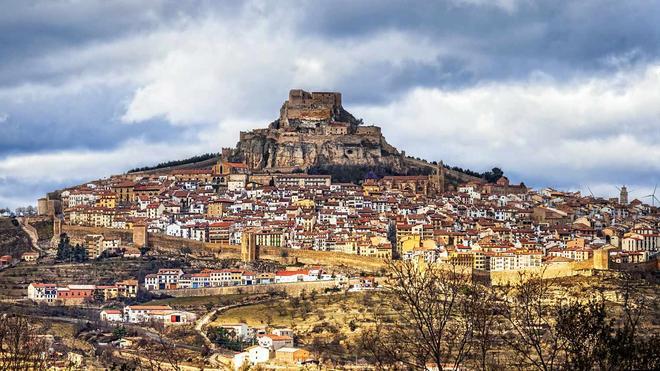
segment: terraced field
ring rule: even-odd
[[[45,264],[23,263],[0,272],[0,298],[19,298],[25,296],[27,287],[31,282],[46,282],[64,285],[77,283],[82,284],[108,284],[125,279],[134,278],[143,279],[145,275],[156,271],[160,268],[179,266],[179,262],[165,259],[148,259],[124,260],[117,258],[78,264]]]

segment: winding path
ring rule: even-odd
[[[33,249],[38,250],[41,254],[45,254],[46,252],[38,246],[38,240],[39,242],[38,234],[35,228],[29,224],[29,219],[23,217],[19,217],[18,220],[21,228],[28,236],[31,242]]]

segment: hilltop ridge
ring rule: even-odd
[[[154,171],[209,168],[218,160],[246,165],[251,173],[284,173],[301,172],[330,175],[338,181],[359,181],[368,173],[381,177],[389,175],[429,175],[440,172],[451,183],[457,183],[482,180],[471,173],[445,167],[442,161],[432,162],[410,157],[387,142],[380,127],[366,124],[342,107],[342,94],[338,92],[309,92],[299,89],[292,89],[280,109],[278,118],[265,127],[239,133],[239,140],[234,148],[223,148],[221,154],[215,157],[208,154],[202,159],[197,156],[185,160],[173,161],[155,166],[134,169],[129,172],[150,172]]]
[[[354,166],[381,167],[394,174],[407,174],[413,167],[405,162],[405,155],[387,142],[379,127],[364,125],[351,114],[343,109],[341,92],[308,92],[298,89],[289,91],[288,99],[282,105],[279,118],[267,127],[246,132],[241,132],[239,141],[230,154],[232,161],[246,163],[253,171],[272,171],[289,172],[297,169],[307,171],[311,169],[335,166]]]

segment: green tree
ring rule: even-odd
[[[87,251],[84,246],[80,245],[81,244],[76,244],[74,248],[72,250],[72,257],[74,261],[79,262],[83,262],[88,260],[88,255]]]
[[[105,296],[102,290],[96,289],[98,290],[94,290],[93,295],[93,301],[97,303],[101,303],[105,301]]]
[[[116,327],[113,331],[113,336],[117,338],[117,339],[121,339],[126,336],[127,332],[126,328],[123,326],[118,326],[120,327]]]
[[[489,183],[493,183],[497,181],[498,179],[504,175],[503,171],[499,168],[498,167],[494,167],[489,171],[484,173],[484,177]]]
[[[58,244],[56,259],[60,261],[65,261],[70,259],[72,251],[72,248],[70,244],[70,239],[66,233],[62,233],[60,236],[60,240]]]

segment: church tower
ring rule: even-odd
[[[445,187],[445,180],[444,165],[442,160],[435,166],[434,173],[430,178],[431,178],[432,187],[436,194],[444,193]]]
[[[621,205],[628,205],[628,192],[626,186],[624,186],[626,185],[622,186],[620,190],[620,194],[619,201]]]

